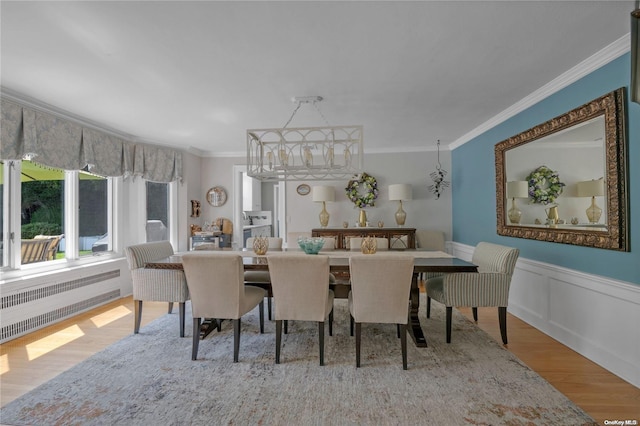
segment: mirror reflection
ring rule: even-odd
[[[602,248],[628,251],[628,209],[626,163],[625,89],[621,88],[501,142],[495,145],[497,231],[499,235]]]
[[[504,207],[508,213],[505,217],[505,225],[583,229],[606,231],[607,223],[607,211],[600,206],[606,206],[604,193],[605,179],[604,114],[600,116],[521,146],[508,150],[505,154],[506,194]],[[599,208],[600,215],[595,215]]]

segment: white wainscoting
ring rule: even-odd
[[[524,258],[518,258],[510,290],[508,311],[512,314],[632,384],[640,388],[640,286],[633,284]],[[452,255],[470,261],[475,247],[453,242],[451,246]]]

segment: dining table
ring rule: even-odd
[[[410,292],[408,325],[407,329],[412,339],[417,347],[427,347],[427,341],[420,323],[418,315],[420,300],[420,291],[418,283],[420,274],[428,272],[443,273],[470,272],[477,272],[477,265],[453,256],[445,252],[420,249],[379,251],[375,254],[369,254],[365,256],[374,256],[378,254],[405,256],[411,256],[414,260],[414,268]],[[329,250],[318,253],[329,257],[330,271],[338,278],[331,285],[336,298],[347,298],[350,286],[349,281],[349,257],[356,255],[362,255],[360,251],[338,250]],[[250,249],[235,250],[231,249],[224,249],[209,251],[188,252],[202,255],[213,252],[221,254],[233,254],[242,256],[245,271],[250,270],[263,270],[268,271],[268,255],[305,255],[302,250],[295,248],[284,248],[276,250],[270,249],[266,255],[258,255]],[[183,269],[181,258],[186,252],[178,252],[167,258],[152,261],[145,264],[145,268],[160,269]],[[201,337],[205,337],[214,327],[210,327],[209,331],[201,333]]]

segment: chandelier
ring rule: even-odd
[[[324,98],[318,96],[293,98],[296,106],[290,118],[282,128],[262,129],[247,129],[247,175],[263,181],[304,180],[335,180],[348,178],[362,171],[363,163],[362,126],[330,126],[317,104]],[[291,128],[287,127],[297,112],[303,104],[311,104],[317,111],[327,126],[321,127]]]

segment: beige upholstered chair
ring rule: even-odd
[[[453,273],[427,280],[426,284],[427,300],[427,318],[430,318],[430,307],[432,298],[446,305],[446,337],[447,343],[451,343],[451,328],[452,306],[472,307],[474,319],[477,323],[477,307],[498,307],[498,312],[502,341],[507,345],[507,338],[506,319],[509,291],[512,276],[519,253],[518,249],[485,242],[480,242],[476,247],[471,261],[478,266],[478,273]]]
[[[262,288],[244,285],[243,274],[244,269],[241,255],[226,254],[211,252],[201,252],[184,254],[182,260],[187,282],[191,296],[193,323],[192,361],[196,359],[199,345],[199,331],[202,318],[233,319],[234,329],[234,362],[238,362],[241,327],[241,317],[259,305],[260,334],[264,332],[264,298],[267,294]]]
[[[268,315],[268,319],[272,320],[272,299],[273,295],[271,289],[271,285],[270,276],[268,271],[245,271],[244,276],[245,284],[259,287],[265,289],[267,292],[267,299],[268,305],[267,309]],[[281,250],[283,242],[282,238],[276,237],[268,237],[268,249],[274,249]],[[255,238],[252,237],[247,239],[246,246],[249,250],[253,250],[253,245]]]
[[[334,293],[329,288],[329,256],[317,255],[267,255],[271,276],[273,293],[275,301],[276,339],[276,363],[280,364],[280,357],[282,326],[283,321],[293,320],[314,321],[318,322],[319,348],[320,365],[324,365],[324,321],[329,316],[329,335],[332,335],[333,307]]]
[[[407,370],[407,355],[406,338],[407,330],[409,297],[413,271],[413,257],[401,255],[378,254],[370,255],[363,254],[350,256],[351,290],[349,294],[349,308],[351,316],[351,335],[355,322],[356,345],[356,366],[360,367],[361,323],[391,323],[397,325],[401,341],[403,369]]]
[[[171,313],[174,301],[179,303],[180,327],[180,337],[184,337],[185,303],[189,298],[189,293],[186,282],[184,272],[180,270],[146,269],[145,263],[169,257],[174,254],[170,241],[160,241],[129,246],[125,248],[125,252],[132,276],[134,308],[134,333],[138,334],[141,322],[143,301],[156,301],[169,302],[168,312]]]
[[[416,231],[416,244],[417,248],[444,252],[446,251],[445,242],[445,235],[443,231],[420,229]],[[442,273],[436,272],[425,272],[421,274],[423,280],[425,280],[443,275]]]
[[[355,251],[360,251],[363,239],[364,238],[358,237],[353,237],[348,240],[349,242],[349,249]],[[389,240],[386,238],[375,237],[378,252],[379,251],[384,251],[389,250]]]

